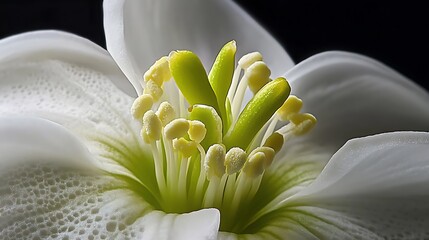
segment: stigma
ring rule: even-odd
[[[241,200],[253,198],[258,190],[264,174],[276,160],[276,156],[290,139],[306,134],[314,127],[317,121],[313,115],[300,112],[303,104],[298,97],[290,95],[291,89],[286,79],[282,77],[271,79],[271,72],[259,52],[248,53],[235,62],[236,42],[232,40],[221,49],[208,75],[198,56],[189,51],[174,51],[156,61],[142,77],[143,94],[136,98],[131,108],[132,115],[141,126],[141,138],[151,147],[154,165],[155,179],[160,196],[160,205],[164,211],[179,213],[210,207],[214,207],[232,214]],[[166,84],[178,90],[178,98],[174,103],[169,99],[165,91]],[[246,93],[252,96],[248,102],[244,102]]]

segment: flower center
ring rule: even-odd
[[[217,57],[208,76],[199,58],[191,51],[176,51],[160,59],[145,73],[142,83],[145,91],[135,101],[131,109],[133,115],[142,125],[141,135],[145,143],[150,145],[154,162],[155,180],[158,189],[150,189],[160,195],[155,197],[160,210],[170,213],[182,213],[212,207],[219,209],[221,213],[221,231],[242,233],[246,226],[237,211],[245,211],[242,206],[251,206],[259,189],[266,169],[270,167],[285,142],[291,138],[308,132],[316,123],[316,119],[309,113],[299,113],[303,102],[295,96],[290,96],[290,87],[285,78],[270,79],[271,72],[258,52],[248,54],[241,58],[235,68],[236,43],[232,40],[223,47]],[[252,99],[243,107],[243,100],[248,88],[253,95]],[[281,128],[276,130],[276,126],[279,121],[289,121]],[[168,89],[179,89],[167,94]]]

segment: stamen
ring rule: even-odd
[[[134,118],[138,120],[142,120],[144,113],[145,113],[152,108],[153,103],[153,99],[151,95],[147,94],[142,94],[144,95],[141,95],[134,101],[132,106],[131,108],[131,112]]]
[[[193,141],[189,141],[182,137],[183,138],[174,139],[173,142],[173,148],[178,151],[185,157],[187,158],[192,156],[193,155],[197,152],[197,144]]]
[[[290,121],[297,127],[294,130],[294,134],[297,135],[297,136],[306,134],[308,132],[316,125],[317,121],[317,120],[313,115],[308,113],[303,113],[305,114],[295,114],[290,117]]]
[[[160,139],[161,136],[162,126],[160,119],[157,116],[151,109],[144,114],[143,119],[143,125],[141,133],[143,138],[146,143],[151,143]]]
[[[284,121],[289,120],[291,116],[297,113],[301,110],[303,104],[302,100],[297,97],[293,95],[290,95],[285,102],[279,109],[277,112],[277,116],[278,115],[280,120]]]
[[[247,155],[245,151],[240,148],[236,147],[232,148],[226,153],[225,160],[226,173],[229,175],[233,174],[241,170],[246,161],[247,157]]]
[[[168,57],[164,56],[155,62],[144,75],[144,79],[146,82],[150,81],[154,81],[159,87],[162,87],[163,83],[171,79],[171,75],[169,67]]]
[[[264,62],[260,61],[254,63],[247,69],[246,74],[249,74],[248,79],[248,85],[250,90],[255,94],[266,84],[270,81],[271,70],[268,67]]]
[[[272,163],[274,159],[275,155],[276,152],[272,148],[264,146],[262,147],[258,147],[253,150],[249,155],[249,159],[251,159],[255,154],[259,153],[263,153],[265,156],[265,163],[264,167],[266,168],[270,166]]]
[[[189,121],[189,127],[188,134],[191,140],[196,141],[194,142],[199,143],[205,138],[207,131],[207,130],[202,122],[197,120],[192,120],[194,121]]]
[[[169,102],[162,102],[159,107],[156,113],[156,114],[159,118],[162,124],[163,127],[173,120],[176,116],[175,110],[174,109]]]
[[[264,172],[266,164],[267,159],[265,154],[262,152],[257,152],[252,155],[248,157],[250,158],[246,162],[243,168],[243,173],[245,173],[248,177],[253,178],[255,178],[259,176]]]
[[[276,132],[275,132],[269,136],[265,141],[263,145],[263,146],[268,147],[273,149],[276,153],[280,151],[282,147],[284,142],[284,138],[280,133]]]
[[[238,64],[241,68],[246,70],[248,68],[254,63],[258,61],[263,61],[263,58],[261,53],[257,52],[253,52],[247,54],[242,57],[241,58],[238,62]]]
[[[170,140],[177,138],[179,138],[185,136],[185,135],[189,129],[189,124],[188,120],[181,118],[177,119],[175,119],[166,125],[164,129],[164,133],[167,139]]]
[[[155,102],[159,100],[161,97],[163,93],[163,89],[152,80],[149,80],[146,84],[145,88],[144,89],[144,94],[148,94],[152,96],[152,97]]]
[[[287,121],[293,115],[297,113],[301,110],[303,104],[301,99],[297,98],[296,96],[290,95],[286,100],[282,106],[278,109],[275,115],[269,122],[270,122],[262,139],[263,139],[262,142],[266,141],[266,140],[269,136],[269,135],[273,133],[277,124],[279,120],[283,121]]]
[[[234,119],[236,119],[239,113],[245,93],[247,86],[252,85],[253,93],[255,93],[261,89],[265,84],[269,82],[269,77],[271,72],[268,68],[265,63],[261,61],[257,61],[247,68],[244,75],[239,84],[232,103],[232,114]]]
[[[239,81],[239,79],[241,71],[243,68],[245,70],[255,62],[263,60],[262,55],[258,52],[253,52],[243,56],[238,62],[238,65],[234,72],[232,80],[231,86],[228,93],[228,98],[232,103]]]
[[[224,146],[220,144],[213,144],[208,150],[204,161],[204,165],[207,177],[208,180],[212,180],[215,177],[220,178],[224,175],[226,170],[225,166],[226,150]]]
[[[228,92],[227,99],[230,101],[228,102],[232,102],[238,85],[242,69],[240,66],[237,66],[235,70],[234,71],[230,88]]]

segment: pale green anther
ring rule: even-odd
[[[226,168],[226,173],[229,175],[233,174],[241,170],[246,162],[247,156],[246,152],[240,148],[236,147],[235,148],[231,148],[226,154],[225,158],[225,162],[224,164]]]
[[[189,130],[189,124],[188,120],[181,118],[177,118],[179,119],[175,119],[166,125],[164,129],[164,133],[167,139],[171,140],[173,139],[182,137],[186,135],[188,130]]]
[[[148,82],[147,80],[144,90],[143,94],[148,94],[152,96],[152,97],[155,102],[159,100],[161,97],[163,93],[163,91],[162,87],[158,86],[154,81],[150,80]]]
[[[141,132],[142,136],[146,143],[150,143],[159,140],[161,136],[162,126],[162,124],[160,120],[155,113],[151,110],[149,110],[144,114],[143,119],[143,126]]]
[[[238,62],[238,64],[242,69],[246,69],[251,66],[254,62],[258,61],[262,61],[263,59],[261,53],[257,52],[253,52],[247,54],[242,57],[241,58]]]
[[[269,136],[264,143],[263,146],[266,147],[272,148],[276,153],[280,151],[284,143],[284,136],[277,132],[275,132]]]
[[[193,121],[189,121],[189,128],[188,132],[189,138],[197,143],[199,143],[205,138],[207,131],[204,124],[200,121],[196,120],[191,120]]]
[[[265,157],[265,168],[269,167],[272,163],[274,159],[275,155],[275,150],[269,147],[264,146],[262,147],[258,147],[253,150],[249,155],[249,159],[254,155],[258,153],[264,153]]]
[[[201,105],[194,105],[190,111],[189,116],[189,120],[196,120],[201,121],[204,125],[207,131],[204,138],[201,142],[201,146],[207,150],[209,146],[218,143],[222,143],[222,121],[215,109],[209,106]]]
[[[207,151],[207,153],[204,161],[204,165],[207,177],[210,181],[213,177],[216,177],[221,178],[225,173],[226,169],[224,163],[225,165],[226,150],[224,146],[220,144],[213,144]]]
[[[249,102],[239,116],[236,123],[228,132],[223,141],[227,148],[238,147],[246,149],[258,132],[277,110],[279,109],[290,94],[290,87],[285,78],[277,78],[277,79],[268,83],[259,91],[256,94]]]
[[[167,125],[170,122],[176,117],[176,114],[174,109],[169,102],[162,102],[159,107],[157,111],[156,110],[156,115],[158,116],[161,121],[163,126]]]
[[[185,157],[187,158],[192,156],[193,155],[197,152],[197,143],[196,143],[193,141],[189,141],[184,138],[173,139],[173,148],[178,151]]]
[[[290,119],[291,122],[297,126],[294,129],[294,134],[298,136],[303,135],[307,133],[316,125],[317,121],[317,120],[312,114],[306,113],[300,114],[302,113],[298,113],[291,116]]]
[[[290,119],[292,115],[293,115],[299,112],[301,109],[303,105],[303,104],[302,100],[297,97],[293,95],[292,95],[290,96],[289,96],[283,105],[278,109],[277,114],[280,120],[285,121]]]
[[[140,120],[142,120],[144,113],[151,109],[152,106],[154,101],[152,96],[148,94],[144,94],[140,96],[133,102],[133,104],[131,108],[131,112],[134,118]]]
[[[245,75],[246,78],[247,76],[249,89],[255,94],[265,85],[270,81],[270,78],[271,72],[267,65],[262,61],[258,61],[254,63],[246,70]]]
[[[232,79],[234,73],[235,63],[236,45],[235,41],[229,42],[222,48],[217,57],[209,74],[209,81],[213,90],[216,95],[221,117],[223,121],[224,126],[227,125],[227,114],[225,106],[225,103]]]
[[[264,153],[263,152],[259,152],[249,157],[248,161],[244,164],[243,171],[246,175],[247,176],[251,178],[255,178],[263,174],[263,173],[265,169],[266,161],[266,157]]]
[[[210,84],[204,67],[197,55],[189,51],[177,51],[170,54],[169,64],[171,73],[178,87],[183,95],[190,105],[201,104],[211,106],[219,113],[220,113],[217,101],[216,96]]]

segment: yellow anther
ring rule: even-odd
[[[209,180],[213,178],[214,177],[218,177],[218,178],[222,177],[225,173],[225,165],[226,150],[224,146],[220,144],[215,144],[211,146],[210,146],[208,150],[204,161],[204,165],[207,176]]]
[[[173,148],[178,151],[185,157],[187,158],[192,156],[193,155],[197,152],[197,143],[196,143],[193,141],[189,141],[183,138],[173,139]]]
[[[225,161],[226,173],[229,175],[233,174],[241,170],[246,161],[247,157],[247,155],[245,151],[240,148],[236,147],[234,147],[229,150],[226,154]]]
[[[268,137],[263,145],[264,147],[268,147],[273,149],[276,153],[280,151],[283,145],[284,141],[284,136],[279,133],[275,132]]]
[[[207,132],[207,130],[202,122],[197,120],[192,120],[194,121],[189,121],[189,127],[188,134],[191,140],[196,141],[194,142],[199,143],[204,139]]]
[[[270,78],[271,72],[267,65],[263,62],[262,61],[258,61],[254,63],[246,70],[246,71],[244,76],[247,77],[248,81],[248,85],[251,91],[255,94],[266,84],[270,81]]]
[[[176,114],[174,109],[169,102],[162,102],[159,107],[157,111],[156,110],[156,115],[158,116],[161,121],[162,125],[165,126],[170,122],[176,117]]]
[[[147,94],[142,94],[144,95],[139,96],[134,102],[131,108],[131,112],[134,118],[140,120],[141,120],[145,112],[146,112],[151,109],[153,104],[153,100],[152,96]]]
[[[253,53],[249,53],[240,58],[239,62],[238,60],[238,64],[242,69],[246,69],[249,67],[254,63],[258,61],[262,61],[263,59],[261,53],[257,52],[251,52]]]
[[[299,113],[297,114],[293,114],[290,118],[289,120],[296,126],[293,131],[294,134],[300,136],[298,135],[303,135],[310,131],[316,124],[317,120],[312,114],[306,113],[303,114]]]
[[[257,153],[249,157],[248,161],[246,163],[243,168],[243,171],[248,177],[255,178],[259,176],[264,173],[265,167],[266,157],[264,153],[262,152],[257,152]]]
[[[274,159],[275,155],[275,152],[273,148],[262,146],[264,147],[258,147],[253,150],[249,155],[249,159],[253,157],[252,156],[258,153],[264,153],[265,157],[265,168],[269,167],[272,163]]]
[[[144,89],[144,94],[148,94],[152,96],[152,97],[155,102],[159,100],[163,93],[163,89],[159,86],[152,80],[149,80],[146,84],[145,88]]]
[[[165,137],[170,140],[177,138],[179,138],[185,136],[185,135],[189,129],[189,124],[188,120],[181,118],[177,119],[175,119],[173,120],[165,126],[164,131]]]
[[[143,127],[141,132],[142,136],[146,143],[150,143],[152,142],[160,139],[162,127],[160,119],[157,116],[151,109],[144,114],[143,119]]]
[[[302,100],[297,97],[293,95],[290,95],[282,106],[278,109],[277,113],[280,119],[280,120],[284,121],[289,120],[291,116],[297,113],[301,110],[303,104]]]
[[[155,62],[144,75],[144,79],[146,82],[151,81],[155,82],[160,88],[164,84],[162,83],[171,79],[171,75],[169,67],[168,57],[165,56]]]

